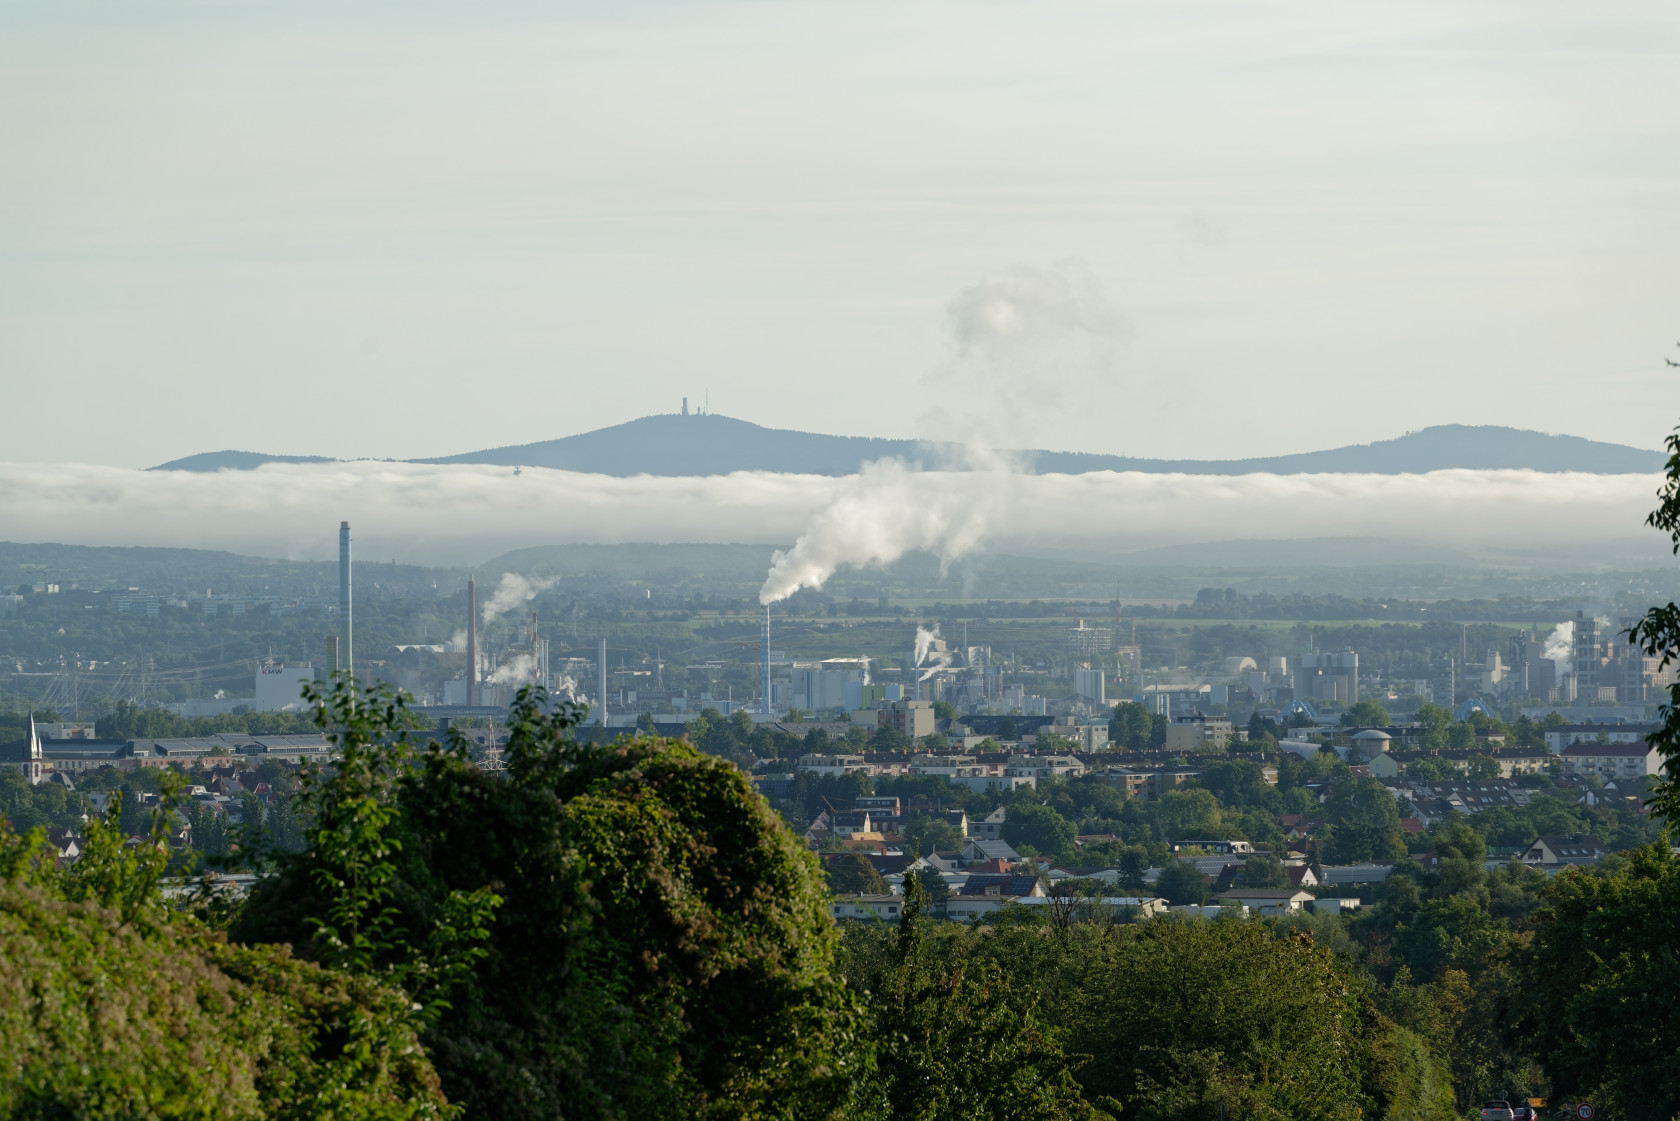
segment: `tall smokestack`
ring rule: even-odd
[[[607,723],[607,707],[606,703],[607,687],[607,639],[601,638],[599,646],[599,705],[598,724],[604,728]]]
[[[467,589],[467,612],[468,616],[467,643],[468,666],[467,671],[467,704],[472,707],[478,705],[478,661],[476,631],[477,622],[476,589],[474,577],[470,574]]]
[[[348,521],[342,521],[340,532],[340,627],[336,670],[353,675],[352,620],[351,528]]]
[[[761,657],[762,693],[761,712],[767,716],[771,713],[771,666],[770,643],[770,608],[767,603],[763,608],[761,636]]]

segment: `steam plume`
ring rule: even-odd
[[[888,564],[915,548],[935,553],[944,573],[951,563],[981,546],[1006,478],[1019,467],[991,448],[1003,425],[1024,415],[1058,407],[1065,393],[1083,391],[1092,375],[1107,370],[1124,323],[1088,272],[1071,263],[1047,271],[1019,268],[962,289],[948,305],[946,325],[955,356],[944,372],[960,379],[963,398],[974,403],[972,415],[942,417],[966,429],[962,471],[921,472],[897,460],[867,464],[855,484],[817,517],[789,551],[776,553],[759,599],[764,605],[778,602],[803,587],[818,588],[842,565]]]
[[[918,681],[926,681],[950,665],[952,658],[951,651],[937,651],[933,649],[933,643],[941,637],[937,624],[930,630],[918,625],[914,647],[914,658]]]
[[[528,654],[519,654],[497,668],[487,679],[489,684],[508,685],[520,685],[532,682],[535,678],[537,667],[535,656]]]
[[[555,582],[552,578],[532,579],[512,572],[503,574],[495,591],[481,609],[481,620],[486,626],[502,615],[532,600]]]
[[[769,573],[759,596],[761,604],[777,603],[803,587],[820,588],[841,565],[890,564],[912,550],[925,550],[939,557],[942,572],[981,543],[997,496],[994,472],[924,472],[893,458],[866,464],[839,497],[817,516],[790,550],[774,552]]]
[[[1548,638],[1544,647],[1543,656],[1554,661],[1557,673],[1560,677],[1573,671],[1572,656],[1573,658],[1574,625],[1572,621],[1565,621],[1557,626]]]

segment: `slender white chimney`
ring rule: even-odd
[[[337,671],[353,675],[352,628],[352,588],[351,531],[349,521],[342,521],[340,532],[340,618]]]

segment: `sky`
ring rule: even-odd
[[[180,2],[0,4],[0,392],[7,406],[0,461],[137,467],[220,447],[345,457],[425,457],[564,436],[691,403],[764,424],[847,434],[944,437],[977,429],[1003,445],[1194,458],[1265,455],[1383,439],[1434,423],[1497,423],[1656,447],[1680,414],[1669,357],[1680,357],[1680,10],[1670,3],[987,2],[675,3]],[[1010,343],[1051,322],[1054,345]]]

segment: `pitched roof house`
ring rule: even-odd
[[[1596,863],[1606,854],[1603,846],[1595,836],[1588,834],[1540,836],[1522,852],[1519,858],[1525,864],[1544,867]]]

